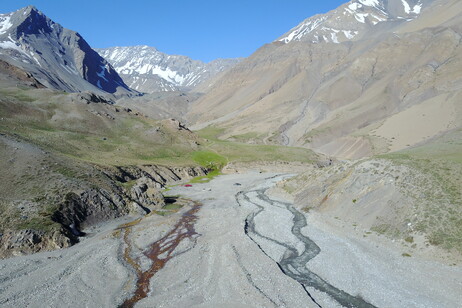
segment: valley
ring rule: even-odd
[[[168,54],[146,45],[93,49],[80,33],[65,28],[31,5],[0,16],[0,307],[435,307],[458,307],[462,301],[462,74],[462,4],[455,0],[352,0],[324,14],[313,15],[244,58],[221,58],[205,62],[185,56]]]
[[[105,306],[121,306],[134,289],[138,271],[145,271],[156,264],[144,251],[150,251],[151,243],[159,243],[166,252],[171,244],[175,250],[157,255],[158,260],[166,264],[150,279],[147,298],[137,298],[136,307],[281,307],[341,307],[328,294],[339,291],[344,307],[391,307],[404,305],[410,307],[455,307],[460,300],[461,269],[434,261],[405,257],[395,249],[359,236],[347,235],[307,216],[305,225],[295,217],[306,217],[289,202],[267,191],[283,178],[279,174],[250,172],[220,176],[210,182],[189,187],[177,186],[168,192],[203,202],[192,223],[195,233],[186,225],[179,224],[182,216],[194,209],[194,205],[186,205],[176,213],[166,217],[150,215],[133,224],[114,222],[99,229],[84,230],[90,235],[82,243],[64,250],[49,252],[1,261],[0,276],[10,278],[2,282],[1,302],[3,307],[32,306],[72,306],[89,303]],[[126,264],[127,236],[132,246],[128,253],[133,260],[138,260],[134,269]],[[43,273],[52,268],[60,270],[43,278]],[[314,245],[315,251],[305,250],[305,245]],[[289,258],[304,251],[299,260]],[[178,243],[173,241],[179,236],[185,238]],[[327,286],[317,286],[317,281]],[[300,262],[295,268],[291,265]]]

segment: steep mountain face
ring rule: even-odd
[[[100,93],[125,94],[134,93],[123,81],[111,65],[92,49],[78,33],[64,28],[51,20],[33,6],[29,6],[12,13],[0,15],[0,59],[5,61],[28,72],[42,84],[50,88],[71,92],[90,91]]]
[[[193,60],[186,56],[172,55],[168,55],[157,50],[156,48],[147,46],[134,46],[130,47],[115,47],[104,49],[95,49],[102,56],[113,65],[115,69],[130,87],[139,91],[149,93],[163,91],[169,91],[186,90],[191,89],[220,73],[230,68],[240,61],[240,59],[219,59],[206,63],[197,60]]]
[[[428,2],[406,2],[411,10],[401,1],[384,1],[351,1],[338,9],[318,18],[335,17],[339,24],[335,29],[360,29],[346,26],[352,21],[361,28],[365,23],[370,29],[343,43],[337,35],[339,43],[327,40],[312,41],[316,34],[320,38],[322,27],[289,40],[280,39],[261,48],[250,57],[238,64],[215,82],[208,93],[193,103],[188,116],[196,129],[209,125],[222,127],[221,139],[247,140],[256,143],[273,143],[307,147],[326,154],[343,158],[355,158],[402,149],[427,141],[462,126],[462,114],[461,105],[457,103],[461,96],[462,82],[459,73],[462,69],[462,49],[460,45],[462,34],[462,3],[452,0]],[[365,17],[365,22],[349,15],[346,8],[360,4],[363,9],[376,10],[379,3],[389,19],[374,24]],[[403,14],[409,11],[408,20]],[[346,16],[343,24],[341,16]]]
[[[293,41],[305,41],[314,43],[327,42],[338,43],[348,41],[357,40],[378,30],[375,26],[379,24],[388,28],[391,26],[416,18],[420,13],[423,7],[427,6],[432,0],[353,0],[326,14],[313,16],[307,19],[291,30],[282,36],[277,40],[286,43]]]

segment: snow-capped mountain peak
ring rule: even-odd
[[[314,43],[320,43],[324,42],[337,43],[359,39],[373,27],[379,23],[388,22],[395,22],[399,21],[404,22],[416,18],[420,13],[424,5],[433,0],[352,0],[336,9],[325,14],[321,15],[317,15],[307,19],[291,30],[277,40],[286,43],[293,41],[308,41]]]
[[[110,62],[131,88],[144,92],[169,91],[173,91],[181,89],[190,89],[196,86],[205,80],[236,64],[240,59],[218,59],[208,63],[192,59],[186,56],[174,55],[169,55],[161,52],[153,47],[142,45],[141,46],[121,47],[115,47],[97,50],[106,60]]]
[[[126,94],[132,92],[124,83],[109,63],[96,53],[78,33],[64,28],[47,17],[33,6],[29,6],[11,13],[0,15],[0,59],[31,73],[35,78],[48,87],[70,92],[90,91],[97,92],[122,93]]]

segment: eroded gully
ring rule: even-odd
[[[266,255],[266,253],[259,243],[259,239],[263,239],[285,248],[285,252],[281,260],[277,262],[282,272],[288,276],[299,282],[316,305],[321,306],[309,292],[307,288],[311,287],[326,294],[344,307],[351,307],[370,308],[375,306],[365,301],[359,297],[351,295],[335,287],[314,273],[309,270],[306,266],[308,262],[320,253],[320,248],[309,238],[301,233],[301,229],[308,225],[304,215],[296,210],[290,203],[286,203],[270,199],[266,194],[267,188],[253,190],[244,192],[240,192],[236,198],[240,206],[247,204],[255,206],[258,210],[248,215],[245,222],[245,232],[253,242],[255,242]],[[275,206],[280,208],[284,208],[291,212],[293,216],[293,224],[291,228],[291,233],[303,244],[304,249],[300,255],[296,248],[287,243],[276,240],[258,232],[256,228],[255,218],[265,210],[265,207],[270,207]],[[248,195],[255,195],[257,200],[253,199]],[[265,203],[265,206],[260,205]]]

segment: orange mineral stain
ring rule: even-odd
[[[127,245],[127,247],[124,252],[124,258],[135,270],[137,274],[136,290],[132,297],[125,300],[119,307],[122,308],[129,308],[134,306],[140,300],[148,296],[151,278],[160,270],[164,267],[167,262],[174,256],[173,253],[183,239],[192,238],[197,234],[194,228],[194,225],[198,218],[196,214],[199,210],[202,204],[198,202],[194,202],[192,208],[183,214],[180,219],[173,228],[163,237],[149,246],[143,253],[147,257],[152,260],[151,268],[143,272],[137,262],[130,257],[130,246],[128,240],[128,235],[130,228],[126,228],[124,239]]]

